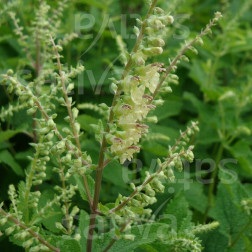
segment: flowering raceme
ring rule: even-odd
[[[162,31],[169,25],[173,23],[173,17],[169,15],[163,15],[163,12],[159,8],[155,10],[155,14],[150,16],[146,21],[146,31],[147,35],[143,37],[138,50],[132,54],[133,68],[126,77],[117,83],[123,94],[118,100],[116,105],[113,110],[114,114],[114,120],[116,123],[116,128],[105,137],[111,145],[110,150],[113,155],[120,157],[120,162],[122,163],[133,158],[133,154],[140,151],[138,144],[143,134],[148,133],[148,126],[144,122],[146,119],[149,112],[157,107],[152,104],[153,98],[152,96],[156,89],[160,80],[160,73],[166,71],[162,63],[146,64],[147,58],[162,54],[163,50],[162,47],[166,44],[162,38]],[[139,29],[135,27],[135,32],[138,37],[139,35]]]

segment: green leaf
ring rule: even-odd
[[[163,157],[168,155],[168,148],[163,146],[163,145],[160,144],[153,140],[149,140],[151,141],[144,141],[142,144],[142,148],[143,150],[155,155],[160,156],[158,157]]]
[[[119,240],[111,247],[110,252],[119,252],[117,251],[124,252],[133,251],[138,247],[144,244],[149,244],[153,242],[160,237],[164,235],[168,232],[170,232],[170,226],[166,224],[158,223],[154,223],[152,224],[148,224],[133,226],[130,231],[129,233],[135,236],[135,237],[134,241],[132,241],[121,239]],[[96,242],[100,244],[101,248],[103,251],[110,242],[114,236],[115,232],[110,232],[104,235],[104,239]]]
[[[182,193],[177,194],[174,199],[170,202],[164,212],[164,214],[168,217],[169,221],[169,224],[173,223],[172,224],[174,229],[179,231],[182,226],[189,227],[192,215],[192,213],[189,209],[189,205],[185,197]],[[167,222],[167,218],[160,221],[164,222]],[[169,217],[170,215],[170,219]]]
[[[222,251],[226,251],[226,249],[228,245],[228,238],[221,234],[218,229],[205,233],[203,233],[200,237],[202,241],[202,244],[204,248],[204,252],[211,252]]]
[[[207,198],[204,193],[203,190],[203,184],[199,182],[195,182],[195,181],[192,183],[190,183],[190,189],[185,191],[185,196],[187,200],[191,207],[197,210],[202,213],[204,213],[207,206],[208,205]]]
[[[105,167],[103,172],[103,176],[105,180],[110,182],[115,185],[120,187],[127,188],[127,183],[130,181],[125,181],[125,179],[123,177],[123,169],[127,169],[126,168],[119,164],[117,161],[113,160]],[[128,176],[127,177],[128,179]]]
[[[200,114],[201,120],[205,122],[207,124],[209,124],[217,128],[220,124],[218,116],[216,116],[216,113],[214,107],[208,104],[206,104],[197,98],[194,94],[186,92],[184,94],[184,98],[192,103],[197,110],[196,112]],[[211,119],[209,122],[209,118],[211,118]]]
[[[234,156],[238,161],[238,162],[243,170],[248,174],[251,176],[252,174],[252,166],[251,168],[252,160],[252,151],[248,142],[244,140],[239,140],[231,149],[231,151]]]
[[[166,100],[162,106],[158,107],[157,108],[154,113],[158,118],[159,122],[160,121],[169,117],[174,116],[179,114],[182,108],[182,103],[180,101],[172,100]]]
[[[211,214],[220,224],[220,233],[227,237],[231,243],[241,234],[242,234],[237,244],[240,248],[242,252],[244,245],[242,237],[250,232],[251,232],[251,228],[243,232],[244,228],[249,222],[249,218],[241,206],[241,202],[243,198],[247,198],[248,195],[242,185],[237,181],[227,184],[220,183],[218,187],[216,203],[214,208],[212,209]],[[228,175],[225,171],[220,171],[219,175],[222,181],[227,181]],[[233,251],[238,251],[237,249]]]
[[[83,200],[88,201],[88,199],[84,185],[83,179],[82,176],[75,174],[74,176],[76,183],[77,183],[80,194]],[[86,175],[89,187],[90,192],[92,197],[94,196],[94,190],[95,182],[93,178],[91,176],[87,175]]]
[[[66,238],[64,237],[62,241],[60,241],[58,246],[59,246],[61,252],[80,252],[81,250],[80,244],[79,244],[77,240],[70,238]]]
[[[6,150],[4,150],[0,152],[0,163],[3,163],[7,165],[19,176],[24,176],[24,173],[21,167],[15,160],[11,154]]]
[[[68,236],[61,236],[51,235],[47,235],[45,238],[54,246],[60,249],[60,252],[81,252],[81,250],[80,245],[78,241]]]

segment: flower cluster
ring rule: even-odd
[[[104,214],[109,213],[116,221],[118,225],[122,225],[130,219],[132,223],[136,222],[144,218],[150,217],[152,212],[151,209],[145,208],[148,206],[153,204],[157,202],[156,193],[164,193],[165,185],[164,187],[163,182],[168,180],[171,182],[175,181],[174,170],[175,169],[182,173],[183,167],[183,159],[190,163],[194,161],[194,156],[192,151],[195,146],[190,146],[186,148],[190,140],[190,136],[194,134],[199,131],[198,124],[197,122],[193,122],[184,132],[181,132],[180,136],[176,142],[173,147],[169,146],[169,153],[167,158],[162,162],[159,158],[157,164],[158,168],[155,173],[151,174],[148,172],[144,173],[146,175],[142,184],[138,186],[132,183],[130,184],[133,191],[129,197],[125,197],[121,195],[117,198],[114,209],[107,209],[103,206],[102,210],[106,209]],[[130,228],[130,222],[127,226]]]
[[[166,70],[162,63],[146,64],[148,58],[162,54],[165,43],[162,37],[162,30],[173,23],[173,17],[169,15],[164,15],[162,10],[159,8],[155,8],[155,13],[142,23],[143,27],[141,31],[135,26],[135,32],[138,38],[141,37],[141,43],[138,50],[133,52],[131,56],[132,70],[121,81],[114,83],[118,88],[117,92],[124,94],[119,96],[115,107],[113,108],[114,118],[117,127],[112,129],[106,137],[107,141],[111,144],[110,150],[113,155],[120,157],[120,162],[123,163],[127,160],[131,160],[134,153],[140,151],[138,144],[143,134],[148,133],[148,126],[144,124],[144,120],[148,120],[147,116],[150,111],[156,108],[156,106],[152,104],[153,99],[152,95],[155,91],[160,80],[160,74]],[[149,120],[156,121],[156,117]]]

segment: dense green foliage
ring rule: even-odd
[[[134,162],[126,161],[122,153],[112,150],[114,135],[106,134],[106,141],[112,146],[105,152],[108,163],[103,172],[99,209],[92,251],[103,251],[116,235],[118,239],[109,251],[252,251],[252,105],[252,1],[206,0],[173,0],[167,1],[159,0],[158,4],[170,18],[169,28],[160,36],[166,43],[162,54],[156,53],[149,63],[162,62],[167,67],[184,45],[194,39],[213,17],[216,11],[221,11],[223,16],[219,24],[212,28],[212,32],[186,53],[187,57],[178,66],[177,75],[169,75],[168,84],[162,89],[157,101],[164,104],[156,108],[144,122],[149,125],[149,133],[141,137],[141,151],[134,149]],[[0,1],[0,68],[1,80],[6,79],[12,84],[0,86],[0,124],[0,204],[1,213],[0,224],[0,246],[2,250],[25,251],[44,251],[47,247],[38,247],[33,234],[24,232],[17,223],[3,215],[9,211],[14,218],[41,235],[48,242],[62,251],[86,251],[90,206],[83,179],[84,174],[92,196],[95,190],[95,170],[99,161],[100,144],[102,140],[109,108],[112,102],[117,83],[129,58],[129,54],[136,41],[136,18],[143,19],[149,8],[148,1],[141,0],[129,1],[112,0],[46,1],[51,7],[48,13],[46,5],[42,8],[37,1],[26,0]],[[135,202],[131,201],[118,216],[109,215],[110,211],[118,206],[123,197],[129,195],[151,175],[156,172],[158,164],[169,168],[163,176],[157,174],[158,179],[140,195]],[[79,110],[72,110],[74,128],[82,132],[80,139],[81,149],[87,153],[78,153],[78,140],[73,148],[68,140],[76,140],[74,132],[70,134],[66,106],[63,87],[56,83],[62,83],[64,78],[71,81],[66,83],[71,98]],[[175,144],[180,135],[180,130],[186,130],[184,139],[189,145],[184,160],[192,161],[191,145],[195,146],[193,163],[185,162],[183,173],[180,166],[180,154],[176,155],[167,147]],[[40,101],[51,119],[45,122],[40,112],[28,104],[32,100],[32,104]],[[187,132],[191,121],[199,121],[200,132]],[[34,83],[28,85],[35,96],[30,95],[27,90],[18,90],[19,83],[26,86],[32,79]],[[63,72],[63,79],[55,63],[60,52]],[[59,133],[49,134],[54,130],[55,124],[67,139],[58,141]],[[55,89],[45,83],[49,76],[54,77]],[[23,97],[10,92],[12,88],[25,93]],[[129,228],[125,220],[129,217],[135,220]],[[73,150],[70,156],[65,147],[67,142]],[[176,160],[174,170],[170,169],[171,158]],[[37,122],[38,131],[34,131],[34,117],[38,118]],[[120,233],[122,223],[129,230]],[[24,30],[17,30],[16,21]],[[174,152],[183,153],[182,146]],[[55,43],[53,38],[46,40],[52,33],[55,37]],[[193,124],[192,131],[197,131],[197,126]],[[151,196],[155,188],[156,198]],[[7,69],[13,69],[16,76]],[[128,98],[123,97],[122,105]],[[128,134],[120,138],[130,138]],[[123,94],[128,93],[124,86]]]

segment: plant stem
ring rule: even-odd
[[[65,206],[65,210],[66,212],[65,214],[67,230],[68,234],[72,233],[71,232],[70,222],[69,211],[68,201],[66,195],[66,186],[64,172],[64,168],[61,161],[60,156],[58,156],[58,161],[60,169],[60,176],[62,183],[62,187],[64,196],[63,198]]]
[[[33,66],[34,62],[34,61],[31,55],[30,51],[27,46],[27,44],[26,46],[27,42],[22,32],[21,28],[20,28],[16,18],[14,17],[16,16],[10,15],[11,19],[12,19],[16,29],[17,29],[17,31],[21,41],[22,41],[25,46],[24,45],[24,50],[28,59],[29,59]]]
[[[40,152],[40,144],[44,143],[43,142],[43,137],[41,137],[40,140],[39,144],[36,150],[36,154],[32,162],[31,168],[27,179],[26,185],[26,189],[24,199],[25,217],[25,223],[28,224],[29,222],[29,196],[32,185],[32,182],[34,174],[36,171],[36,167],[38,160]]]
[[[215,168],[211,176],[211,181],[208,194],[208,207],[206,209],[204,216],[204,222],[206,221],[208,213],[211,208],[213,204],[213,194],[216,182],[217,175],[218,173],[219,163],[223,154],[224,148],[222,144],[221,143],[217,154]]]
[[[96,170],[95,185],[95,190],[93,204],[93,214],[90,215],[90,220],[88,236],[87,248],[87,252],[91,252],[92,250],[92,242],[94,230],[95,229],[96,213],[99,201],[100,193],[104,163],[104,155],[106,148],[107,144],[106,141],[105,134],[104,134],[100,150],[98,165],[98,166]],[[133,53],[138,51],[141,41],[142,41],[146,26],[146,21],[149,17],[153,11],[157,3],[157,0],[154,0],[152,4],[149,9],[144,21],[143,22],[141,30],[139,35],[137,38],[135,45],[133,49]],[[119,86],[114,96],[110,113],[106,128],[105,133],[109,133],[109,124],[113,121],[114,117],[113,109],[116,105],[117,101],[121,94],[121,87]],[[131,56],[130,58],[126,65],[122,75],[121,80],[122,80],[126,77],[130,70],[133,62]]]
[[[211,28],[211,27],[215,25],[215,24],[214,20],[211,20],[210,22],[203,31],[188,44],[183,48],[173,60],[170,64],[170,65],[166,70],[166,72],[161,79],[156,89],[153,94],[153,99],[155,98],[159,91],[169,74],[173,71],[174,71],[174,66],[175,68],[178,62],[181,58],[190,48],[193,45],[197,42],[199,38],[201,38],[207,34],[207,33]]]
[[[78,149],[78,153],[79,157],[82,157],[82,152],[79,137],[79,135],[76,129],[74,120],[71,107],[72,106],[70,103],[67,92],[64,77],[62,71],[61,63],[60,60],[60,56],[57,49],[54,41],[52,37],[50,36],[51,41],[53,45],[57,60],[57,64],[61,81],[63,93],[69,117],[70,117],[70,123],[73,133],[74,138]],[[83,180],[87,195],[89,200],[90,207],[92,210],[92,206],[93,206],[91,194],[88,188],[88,183],[87,179],[85,175],[83,175]]]
[[[36,232],[32,231],[31,228],[27,227],[26,225],[15,218],[8,213],[6,212],[1,208],[0,209],[0,213],[6,217],[7,219],[11,221],[24,230],[30,233],[30,235],[37,239],[39,242],[47,247],[51,250],[56,252],[60,252],[60,249],[55,247],[49,243],[42,237]]]
[[[70,123],[73,133],[74,138],[77,145],[80,157],[82,155],[81,146],[80,144],[78,132],[77,133],[76,129],[72,112],[71,107],[72,106],[70,103],[67,92],[66,88],[65,81],[62,71],[61,63],[60,60],[60,56],[57,49],[54,41],[52,37],[51,35],[50,37],[52,44],[53,45],[57,60],[57,64],[61,81],[62,88],[65,102],[67,108],[68,114],[70,118]]]
[[[36,59],[35,66],[36,78],[38,78],[40,73],[40,53],[41,47],[38,37],[38,33],[36,33]],[[33,134],[33,142],[36,143],[37,141],[36,124],[36,111],[32,116],[33,124],[32,122]],[[37,92],[36,90],[36,94],[37,96]]]

